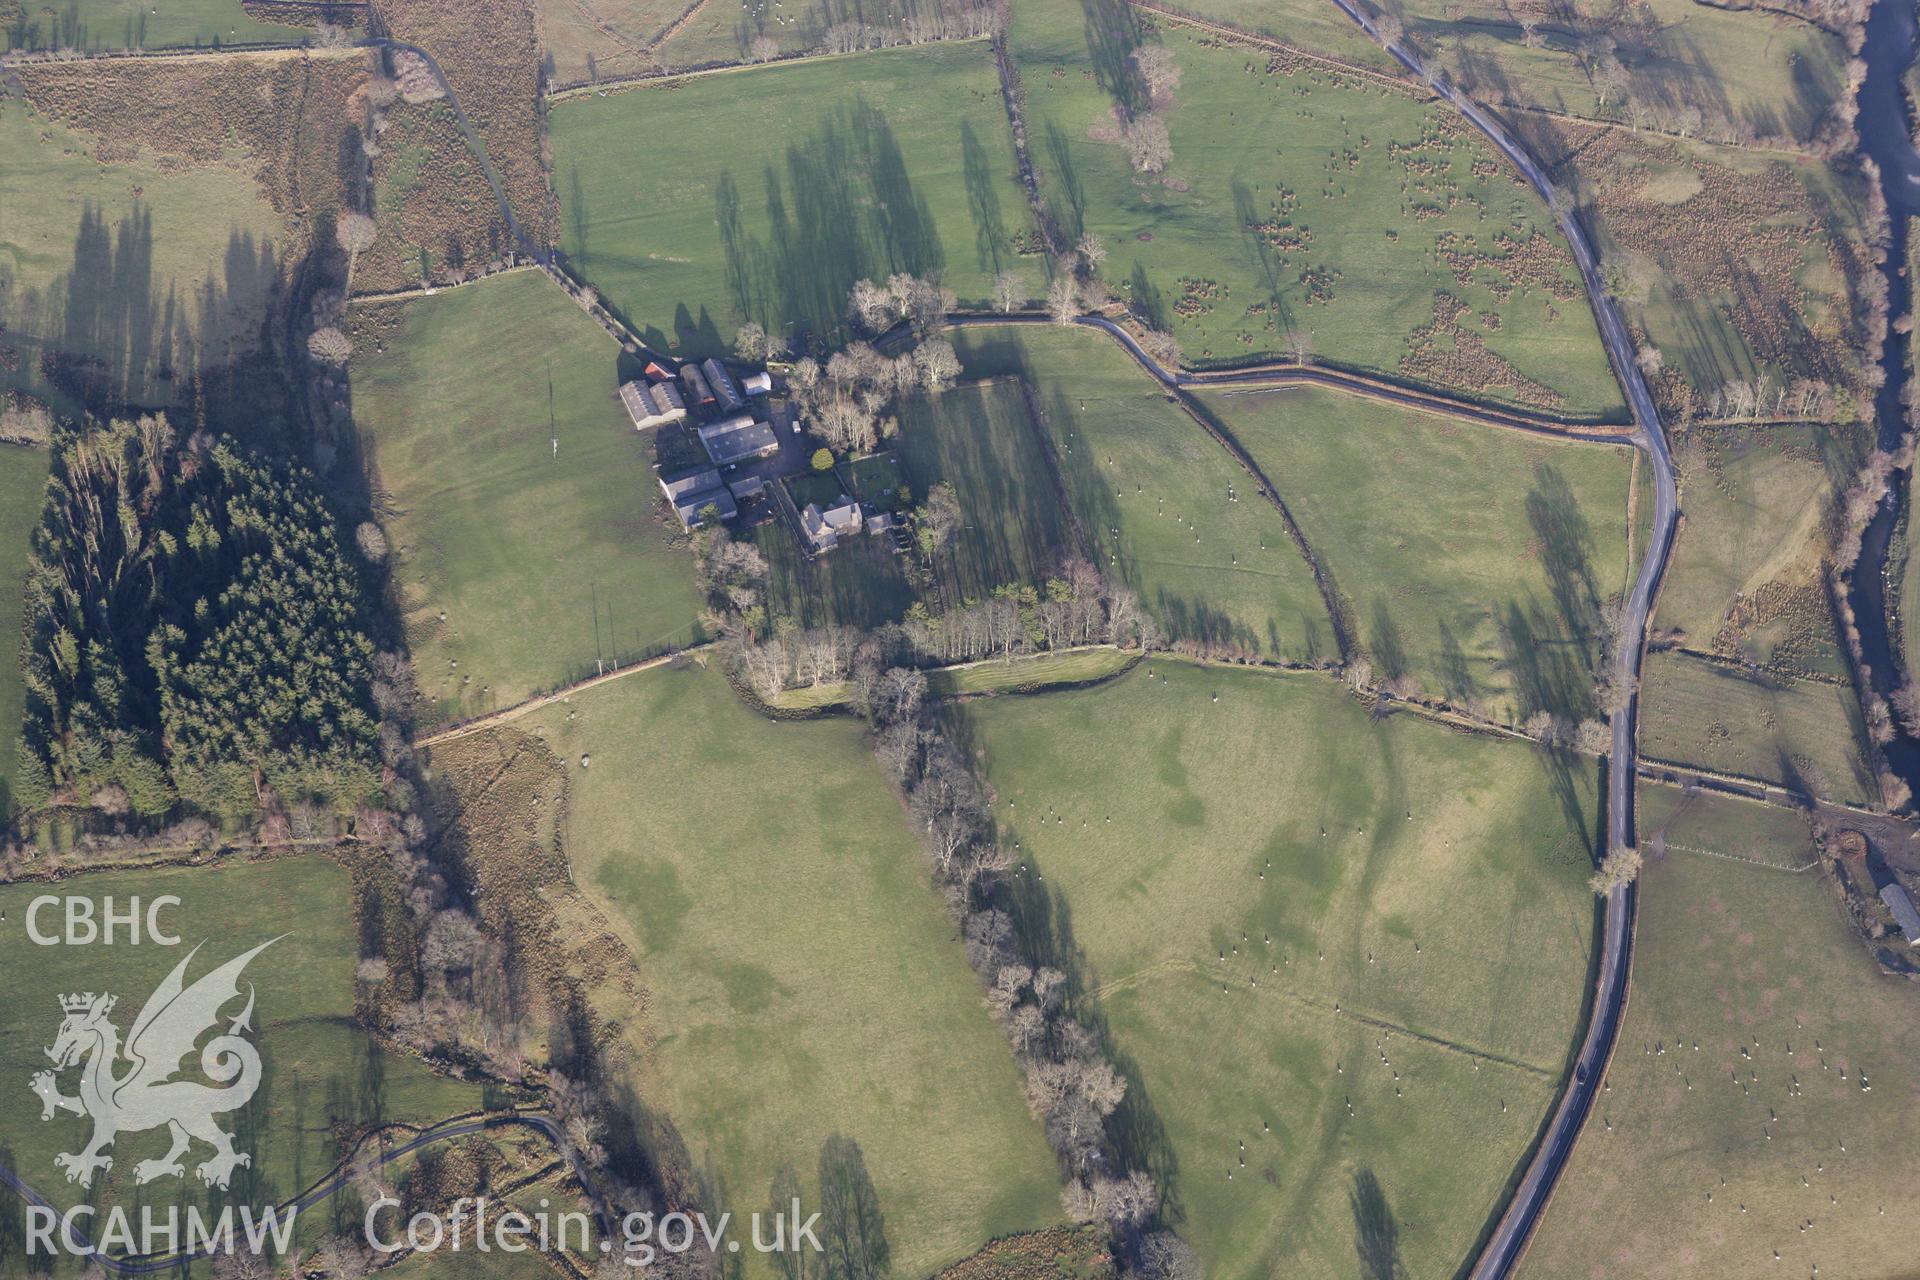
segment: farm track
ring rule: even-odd
[[[504,725],[542,708],[565,701],[574,694],[644,671],[655,669],[685,658],[711,650],[714,646],[710,643],[677,650],[593,676],[544,694],[451,726],[447,726],[415,739],[412,744],[417,748],[427,748]]]

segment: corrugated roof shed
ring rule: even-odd
[[[771,427],[743,414],[698,427],[699,439],[716,465],[725,466],[751,457],[760,456],[777,451],[778,440]]]

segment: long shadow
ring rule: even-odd
[[[1132,59],[1132,53],[1143,43],[1144,33],[1138,12],[1125,0],[1081,0],[1085,21],[1085,38],[1096,81],[1128,118],[1148,103],[1146,88]]]
[[[1348,1196],[1354,1223],[1355,1248],[1364,1280],[1401,1280],[1407,1274],[1400,1254],[1399,1226],[1376,1176],[1370,1168],[1363,1168],[1356,1173]]]
[[[1544,571],[1568,639],[1575,643],[1590,663],[1600,624],[1600,599],[1592,571],[1593,536],[1590,525],[1563,473],[1550,464],[1541,464],[1535,471],[1535,485],[1526,497],[1526,509]]]
[[[999,272],[1007,245],[1007,235],[993,166],[970,121],[962,120],[960,133],[964,179],[970,208],[975,225],[977,262],[982,271]]]
[[[902,147],[883,110],[862,98],[822,122],[810,135],[787,146],[782,163],[768,162],[761,174],[767,229],[764,241],[744,226],[741,182],[731,170],[719,173],[714,203],[731,307],[793,341],[798,350],[833,340],[843,329],[846,296],[860,278],[882,279],[895,272],[937,277],[947,265],[929,202],[913,188]],[[967,175],[975,216],[983,219],[983,252],[1004,241],[1005,232],[990,190],[990,166],[976,137],[972,164],[989,168]],[[696,355],[721,354],[725,344],[704,325],[693,325],[679,334],[684,350]]]

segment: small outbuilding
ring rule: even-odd
[[[747,376],[741,383],[742,390],[749,396],[759,396],[772,394],[772,378],[769,372],[763,370]]]

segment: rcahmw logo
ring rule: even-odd
[[[182,1178],[197,1143],[212,1150],[193,1166],[196,1177],[209,1188],[227,1189],[237,1168],[251,1165],[252,1155],[237,1150],[218,1118],[246,1105],[261,1084],[261,1059],[250,1039],[256,992],[246,984],[244,1007],[199,1049],[199,1069],[211,1083],[175,1078],[205,1033],[218,1027],[223,1009],[242,997],[241,973],[276,938],[246,951],[189,984],[185,975],[200,946],[180,961],[150,995],[122,1038],[111,1016],[119,999],[113,994],[88,992],[60,997],[62,1020],[46,1055],[54,1066],[31,1077],[44,1122],[64,1112],[91,1120],[92,1134],[78,1150],[55,1155],[54,1164],[70,1182],[91,1187],[98,1173],[113,1168],[111,1150],[118,1136],[165,1127],[171,1143],[163,1156],[140,1160],[133,1168],[135,1184]],[[160,1214],[144,1206],[138,1233],[125,1210],[81,1206],[64,1213],[29,1205],[29,1248],[85,1253],[124,1248],[143,1254],[205,1249],[234,1241],[233,1207],[211,1223],[195,1209]],[[240,1209],[241,1229],[253,1246],[290,1232],[294,1215]],[[99,1218],[104,1224],[100,1238],[88,1245],[81,1235],[81,1221]],[[76,1094],[62,1092],[60,1074],[78,1068]]]

